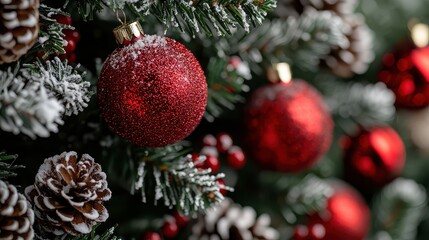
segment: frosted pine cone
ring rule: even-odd
[[[326,67],[336,75],[342,77],[351,77],[354,73],[360,74],[364,73],[368,68],[369,64],[373,61],[374,57],[373,46],[373,39],[372,32],[365,23],[363,16],[359,15],[354,15],[344,18],[347,28],[343,30],[345,35],[348,39],[349,45],[343,48],[337,47],[336,49],[332,49],[328,57],[321,62],[322,67]]]
[[[306,8],[310,7],[320,11],[331,11],[335,12],[338,16],[345,16],[349,15],[353,13],[356,5],[356,0],[279,0],[277,3],[277,7],[275,13],[281,18],[286,18],[290,16],[298,16],[302,14]]]
[[[106,221],[108,217],[107,209],[103,205],[104,201],[110,200],[111,194],[106,179],[106,175],[102,170],[100,165],[94,162],[93,158],[85,153],[79,162],[76,152],[64,152],[63,154],[46,159],[40,168],[35,178],[35,184],[26,188],[25,193],[28,199],[32,202],[35,207],[36,220],[42,231],[48,235],[63,236],[67,234],[75,236],[90,233],[95,224]]]
[[[22,194],[18,193],[16,188],[12,185],[6,183],[0,180],[0,239],[5,240],[13,240],[18,239],[25,240],[29,240],[34,238],[34,232],[32,227],[34,222],[34,214],[32,209],[30,205]]]
[[[0,64],[13,62],[17,60],[29,50],[34,44],[38,36],[39,24],[39,0],[0,0],[1,4],[0,9]]]
[[[231,199],[225,199],[222,203],[215,208],[210,210],[204,215],[199,217],[198,222],[193,226],[190,240],[207,240],[216,239],[220,240],[224,239],[247,240],[251,240],[255,239],[260,240],[270,240],[279,239],[279,235],[277,231],[269,226],[270,222],[270,217],[266,214],[257,217],[254,209],[250,207],[242,207],[238,204],[234,204]]]

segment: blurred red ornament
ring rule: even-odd
[[[139,22],[134,22],[116,29],[115,31],[122,31],[130,33],[131,40],[129,45],[119,47],[107,58],[100,75],[98,86],[98,96],[100,107],[107,123],[113,131],[126,140],[142,147],[162,147],[176,142],[188,136],[199,123],[204,113],[207,99],[207,85],[203,70],[194,55],[183,45],[167,37],[141,35],[144,33],[132,31],[139,28],[135,27]],[[121,43],[125,42],[121,37],[117,35],[117,41]]]
[[[65,49],[66,53],[72,53],[74,52],[76,48],[76,44],[75,40],[66,36],[64,39],[65,40],[67,44],[64,47],[64,51]]]
[[[232,146],[228,151],[227,157],[228,165],[231,167],[236,169],[241,168],[245,165],[246,159],[244,153],[241,148],[237,146]]]
[[[370,212],[365,202],[357,192],[352,188],[344,183],[335,181],[332,185],[334,190],[333,194],[328,198],[326,208],[309,216],[308,223],[308,240],[318,239],[323,240],[362,240],[367,236],[370,226]]]
[[[56,20],[59,23],[64,25],[68,25],[68,26],[72,24],[72,18],[70,16],[62,15],[53,15],[52,18]]]
[[[219,152],[222,153],[226,152],[233,144],[233,141],[230,135],[227,133],[222,132],[217,135],[217,144],[216,146]]]
[[[333,128],[333,121],[321,96],[316,90],[305,82],[300,80],[296,80],[289,82],[281,82],[264,86],[256,90],[253,94],[248,103],[246,111],[245,120],[248,148],[249,153],[262,167],[273,170],[288,172],[295,172],[303,170],[313,165],[329,148],[332,140]]]
[[[346,137],[344,144],[344,169],[345,179],[357,187],[363,190],[375,190],[383,186],[399,176],[404,166],[406,154],[404,145],[398,134],[391,127],[377,127],[367,130],[362,129],[357,136],[350,137]]]
[[[379,80],[385,83],[387,87],[395,93],[396,99],[395,105],[400,108],[413,109],[423,108],[429,105],[429,47],[418,48],[411,40],[400,44],[395,47],[392,52],[386,53],[383,58],[383,63],[382,68],[378,76]]]
[[[175,221],[165,221],[165,222],[162,227],[162,233],[164,237],[168,238],[172,238],[176,237],[179,231],[178,225],[177,225]]]
[[[212,136],[214,135],[209,134],[204,136],[202,141],[204,146],[214,146],[212,147],[216,146],[217,142],[216,137]]]
[[[218,172],[220,165],[218,158],[214,156],[207,155],[206,157],[206,161],[204,162],[204,166],[203,168],[207,169],[211,169],[213,173],[214,173]]]
[[[80,39],[80,34],[76,29],[72,30],[70,29],[67,29],[63,30],[63,33],[67,36],[71,38],[76,42],[78,42]]]
[[[186,216],[181,214],[177,211],[174,211],[173,215],[179,227],[183,227],[187,225],[189,221],[189,217]]]
[[[146,240],[161,240],[161,238],[159,234],[155,232],[147,232],[144,237],[143,239]]]

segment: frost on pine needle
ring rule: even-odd
[[[150,191],[147,187],[148,182],[154,182],[154,189],[155,193],[154,202],[156,205],[159,200],[162,200],[165,206],[172,208],[174,206],[186,215],[192,215],[200,211],[203,211],[215,205],[225,198],[220,192],[222,188],[231,191],[233,190],[226,186],[220,184],[217,180],[223,178],[224,174],[220,173],[215,175],[211,174],[211,170],[206,170],[195,167],[195,164],[205,161],[204,155],[193,163],[191,155],[186,156],[176,159],[168,163],[168,166],[162,163],[149,165],[144,161],[141,162],[137,170],[137,176],[135,184],[135,190],[141,191],[143,203],[147,201],[147,192]],[[152,178],[155,180],[148,180]]]
[[[91,95],[89,89],[90,83],[82,81],[82,75],[75,70],[70,66],[56,58],[43,64],[39,62],[22,66],[24,67],[13,69],[9,68],[0,72],[0,128],[5,131],[11,132],[15,134],[22,133],[32,138],[41,137],[48,137],[51,132],[58,133],[58,126],[63,124],[62,118],[64,114],[69,115],[73,113],[76,114],[81,111],[86,107]]]

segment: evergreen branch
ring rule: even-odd
[[[415,239],[417,232],[417,228],[422,219],[426,209],[427,198],[425,188],[412,180],[408,180],[399,178],[384,188],[374,202],[373,207],[375,223],[375,229],[377,232],[374,237],[374,239],[386,239],[386,234],[388,234],[388,239],[397,240],[410,240]]]
[[[40,29],[38,39],[36,43],[32,48],[21,61],[24,62],[28,62],[33,61],[35,54],[37,54],[43,59],[44,59],[51,55],[55,55],[64,54],[65,52],[63,44],[64,40],[64,34],[62,31],[65,29],[73,29],[73,27],[61,24],[51,17],[57,15],[69,15],[59,9],[52,8],[43,4],[42,3],[39,9],[40,15]]]
[[[154,0],[121,0],[124,2],[128,2],[128,6],[131,11],[142,18],[150,14],[154,15],[166,28],[173,27],[179,28],[183,32],[185,31],[194,36],[202,30],[209,36],[215,35],[222,36],[232,33],[232,29],[235,29],[239,25],[243,28],[245,32],[249,32],[251,24],[254,27],[260,25],[264,19],[268,11],[274,9],[276,5],[276,1],[272,0],[256,0],[252,1],[238,0],[194,0],[190,1],[180,0],[166,0],[162,1]]]
[[[369,127],[383,123],[387,123],[393,120],[395,113],[395,97],[392,91],[387,88],[383,83],[370,84],[354,83],[346,83],[330,79],[324,79],[324,81],[319,81],[319,85],[326,96],[327,103],[335,117],[341,122],[342,126],[352,126],[356,124],[362,126]]]
[[[241,61],[239,57],[232,57],[227,61],[221,58],[211,58],[208,65],[207,75],[208,89],[208,98],[206,111],[204,117],[209,121],[214,121],[214,118],[222,114],[225,108],[231,110],[235,108],[235,103],[244,101],[244,98],[239,94],[243,91],[247,91],[248,87],[244,82],[251,78],[250,70],[247,64]]]
[[[41,137],[48,137],[51,132],[58,132],[58,125],[64,124],[62,118],[63,114],[76,114],[86,106],[91,94],[88,89],[90,84],[82,80],[82,74],[78,72],[66,63],[61,62],[58,57],[45,63],[37,62],[31,64],[27,64],[20,68],[19,63],[13,70],[10,66],[6,71],[0,71],[0,128],[5,131],[11,132],[15,134],[22,133],[32,138]]]
[[[306,216],[312,212],[316,212],[324,208],[325,208],[327,200],[333,193],[332,187],[324,180],[312,174],[308,174],[302,179],[295,179],[299,181],[291,183],[286,197],[282,213],[284,217],[289,224],[296,224],[298,218]]]
[[[25,167],[24,166],[18,165],[13,165],[14,162],[18,156],[16,155],[9,155],[3,152],[0,152],[0,179],[5,179],[9,177],[13,177],[17,175],[14,171],[14,170],[21,168]],[[12,161],[12,163],[8,163],[4,161]]]
[[[104,0],[77,0],[69,1],[71,0],[66,0],[65,4],[65,8],[67,6],[73,9],[77,9],[78,12],[86,22],[88,20],[93,20],[94,16],[94,13],[100,12],[106,5],[103,1]],[[112,0],[112,2],[117,2],[114,0]]]
[[[238,31],[235,35],[228,39],[220,39],[213,43],[217,49],[223,49],[222,55],[232,55],[237,54],[246,62],[250,63],[252,71],[260,74],[264,72],[267,66],[280,62],[287,62],[291,65],[294,65],[306,70],[316,70],[320,60],[330,53],[331,49],[336,46],[343,46],[349,43],[342,30],[343,26],[343,20],[335,14],[329,11],[319,11],[309,8],[303,14],[298,17],[290,17],[286,20],[276,19],[270,21],[266,21],[254,31],[247,34],[242,31]]]
[[[114,232],[117,226],[112,227],[107,230],[107,231],[100,235],[96,235],[95,231],[98,226],[98,225],[94,227],[91,233],[83,236],[73,237],[68,240],[120,240],[120,238],[116,236],[114,236]]]
[[[137,176],[135,184],[135,190],[141,191],[143,203],[147,201],[147,196],[154,195],[154,203],[157,204],[158,200],[163,199],[164,205],[171,208],[175,206],[178,210],[186,215],[194,215],[198,212],[214,206],[225,198],[220,192],[221,189],[233,190],[221,184],[216,180],[223,178],[224,174],[211,175],[211,169],[205,170],[197,168],[195,165],[205,161],[205,157],[201,157],[195,162],[192,161],[191,155],[182,156],[187,150],[179,145],[173,145],[162,148],[140,150],[137,154],[140,161],[137,171]]]

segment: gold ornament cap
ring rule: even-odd
[[[288,63],[282,62],[281,63],[277,63],[272,65],[267,71],[267,77],[270,82],[275,83],[281,82],[286,83],[290,82],[292,79],[292,75],[290,67]]]
[[[124,43],[129,42],[134,38],[139,38],[143,36],[144,34],[143,30],[139,22],[138,21],[134,21],[130,23],[124,23],[114,29],[113,32],[117,43],[121,45],[126,44]]]

